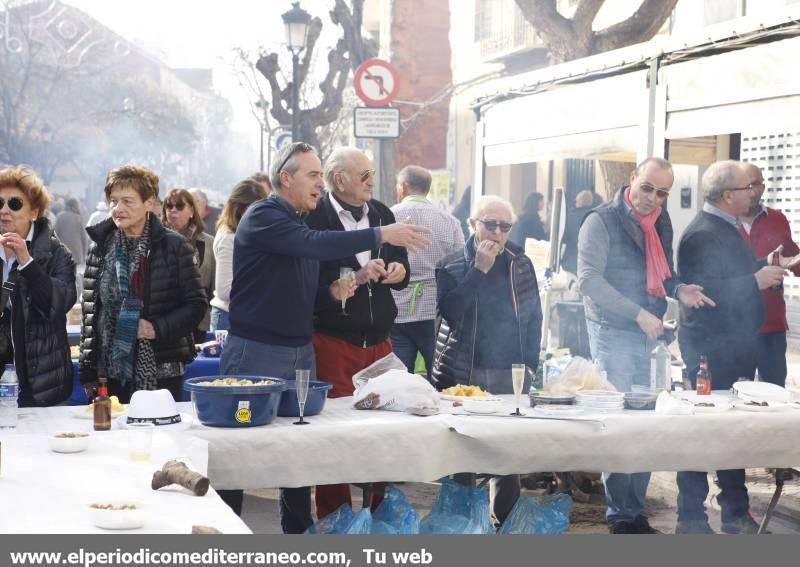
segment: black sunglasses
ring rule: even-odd
[[[299,142],[294,144],[284,160],[282,161],[280,166],[277,170],[278,175],[283,170],[286,164],[292,156],[299,152],[303,153],[314,152],[314,148],[309,144],[303,142]]]
[[[492,220],[488,221],[484,221],[478,218],[477,221],[484,225],[485,228],[490,232],[495,232],[498,228],[504,233],[509,233],[513,226],[511,223],[499,222]]]
[[[24,206],[24,202],[21,198],[17,197],[12,197],[6,201],[4,198],[0,197],[0,211],[7,203],[10,210],[16,212],[20,211]]]
[[[170,210],[172,209],[176,209],[179,211],[183,211],[186,206],[186,203],[182,202],[177,202],[179,203],[167,203],[164,205],[166,209]]]
[[[644,193],[650,194],[655,191],[658,197],[663,199],[667,199],[669,195],[669,191],[661,189],[659,189],[652,185],[648,183],[640,183],[640,188]]]

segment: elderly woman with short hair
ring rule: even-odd
[[[0,295],[0,363],[15,363],[20,385],[19,406],[50,406],[65,402],[72,390],[73,374],[66,329],[66,315],[76,302],[75,264],[70,253],[56,236],[46,214],[51,197],[35,171],[25,166],[0,168],[0,260],[2,264],[2,291]]]
[[[186,363],[194,359],[193,333],[206,311],[207,301],[195,263],[193,248],[182,236],[164,227],[158,217],[150,211],[158,192],[158,176],[146,167],[127,165],[108,173],[104,190],[112,217],[87,229],[92,242],[87,259],[82,306],[80,377],[88,392],[99,377],[108,377],[109,393],[118,396],[124,404],[136,390],[167,388],[178,402],[182,397],[182,379]]]
[[[205,231],[205,223],[200,213],[200,209],[193,193],[186,189],[174,188],[169,190],[164,198],[161,215],[162,223],[186,238],[193,247],[195,263],[200,273],[201,283],[209,301],[214,295],[216,264],[213,249],[214,238]],[[210,314],[210,303],[203,318],[194,333],[196,343],[201,343],[205,341],[205,335],[209,328]]]

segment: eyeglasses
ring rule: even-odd
[[[369,178],[374,176],[376,172],[374,169],[368,169],[361,172],[360,173],[360,178],[361,182],[366,182]]]
[[[731,192],[740,191],[751,191],[755,188],[753,184],[748,184],[750,185],[744,187],[740,187],[725,189],[728,191],[733,191]]]
[[[495,232],[498,228],[504,233],[508,233],[513,228],[513,224],[491,220],[486,221],[477,218],[477,221],[484,225],[485,228],[490,232]]]
[[[163,206],[168,210],[177,209],[178,211],[182,211],[186,208],[186,203],[182,202],[177,202],[179,203],[167,203]]]
[[[302,153],[315,152],[314,147],[309,144],[302,142],[294,143],[292,148],[289,152],[286,157],[282,162],[280,166],[277,170],[278,174],[283,170],[290,158],[298,152]]]
[[[643,181],[639,186],[641,190],[645,193],[650,194],[655,192],[658,197],[662,199],[667,199],[669,195],[669,190],[659,189],[652,185]]]
[[[20,211],[24,206],[24,202],[21,198],[17,197],[12,197],[6,201],[4,198],[0,197],[0,210],[2,210],[5,206],[7,202],[8,207],[11,211],[16,212]]]

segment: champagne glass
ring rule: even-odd
[[[337,281],[341,298],[341,314],[348,317],[350,314],[346,312],[345,307],[352,277],[353,269],[349,267],[340,267],[339,274],[339,278]]]
[[[296,395],[298,402],[300,419],[293,424],[298,425],[304,425],[310,423],[304,420],[304,409],[307,398],[309,388],[310,370],[306,369],[296,369],[295,373],[296,391]]]
[[[516,411],[510,414],[516,416],[521,416],[525,414],[520,412],[520,398],[524,383],[526,370],[526,366],[523,364],[512,364],[512,383],[515,400]]]

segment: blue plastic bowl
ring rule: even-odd
[[[330,383],[322,381],[309,381],[309,389],[304,410],[304,417],[317,415],[323,410],[327,396],[327,391],[333,387]],[[286,380],[287,389],[281,393],[280,402],[277,415],[281,417],[299,417],[299,406],[296,393],[296,382],[293,380]]]
[[[251,427],[269,424],[276,415],[282,392],[286,389],[286,381],[279,378],[256,376],[224,375],[226,376],[210,376],[189,378],[185,381],[184,388],[191,393],[191,398],[198,418],[203,425],[222,427]],[[269,380],[275,383],[267,385],[239,386],[211,386],[204,384],[219,378],[247,379],[255,381]]]

